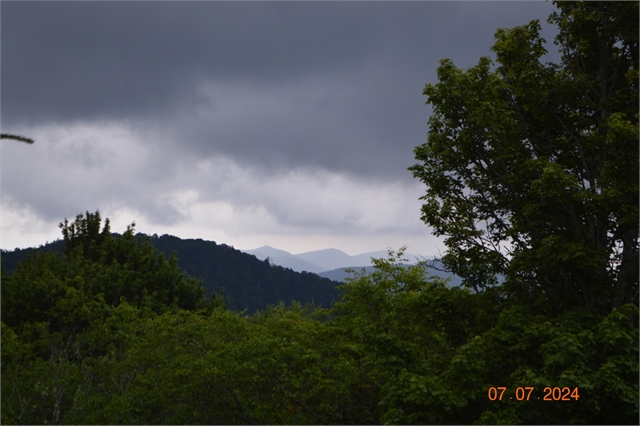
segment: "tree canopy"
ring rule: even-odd
[[[447,252],[444,264],[476,290],[496,284],[495,274],[506,275],[505,287],[527,298],[545,296],[545,304],[554,303],[558,309],[585,306],[604,314],[626,303],[638,304],[638,2],[556,2],[558,10],[548,20],[560,29],[555,41],[563,57],[559,64],[541,62],[547,52],[538,21],[511,29],[498,29],[492,49],[496,55],[496,63],[484,56],[476,66],[461,71],[449,59],[441,60],[437,84],[427,84],[423,92],[433,108],[427,142],[414,150],[418,164],[409,169],[427,185],[421,219],[446,238]]]

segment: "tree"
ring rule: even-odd
[[[197,309],[205,306],[204,290],[202,282],[186,275],[177,265],[177,258],[174,252],[168,260],[163,254],[157,252],[147,238],[139,239],[135,236],[135,223],[131,224],[121,236],[111,236],[110,223],[107,218],[101,232],[102,223],[100,214],[97,210],[95,213],[86,212],[86,216],[78,215],[72,224],[66,220],[59,224],[64,237],[65,245],[63,252],[70,264],[76,259],[82,259],[86,264],[87,271],[84,276],[92,278],[93,293],[103,293],[107,302],[111,305],[117,305],[122,297],[139,307],[146,304],[154,311],[160,313],[174,306],[181,309]],[[213,304],[224,303],[215,293],[211,299]]]
[[[368,424],[378,418],[370,369],[360,361],[362,354],[335,325],[318,320],[318,316],[326,315],[328,311],[311,306],[292,303],[289,307],[279,304],[248,317],[235,312],[217,309],[206,315],[190,312],[166,313],[155,318],[138,335],[118,368],[118,379],[132,377],[120,393],[111,391],[109,377],[99,377],[104,386],[87,385],[83,400],[77,405],[87,407],[74,421],[78,423],[141,424]]]
[[[499,29],[495,36],[496,68],[488,57],[482,57],[477,65],[467,70],[457,69],[451,60],[442,60],[438,72],[439,83],[426,85],[424,92],[433,108],[427,142],[414,150],[418,163],[408,169],[427,186],[421,219],[433,228],[436,235],[446,237],[445,267],[464,278],[465,284],[479,291],[496,283],[495,275],[505,274],[504,288],[513,296],[530,300],[545,300],[544,305],[562,311],[577,306],[588,307],[604,315],[626,303],[638,304],[638,6],[638,2],[554,2],[558,9],[548,20],[560,29],[555,41],[562,55],[560,64],[541,63],[546,51],[538,20],[513,29]]]
[[[447,287],[440,279],[425,277],[425,262],[405,268],[400,265],[401,251],[398,256],[374,260],[375,272],[359,274],[345,282],[343,299],[332,307],[333,324],[362,355],[358,362],[371,372],[380,422],[387,424],[636,424],[638,417],[638,329],[631,319],[638,316],[638,308],[632,304],[624,305],[603,317],[583,307],[560,313],[544,314],[534,305],[517,304],[504,299],[501,288],[490,287],[478,293],[459,287]],[[560,403],[554,402],[550,391],[568,388],[575,396]],[[508,392],[502,400],[490,400],[488,392],[491,387],[506,387]],[[532,387],[533,397],[525,401],[515,393],[518,387]]]
[[[44,423],[87,423],[73,420],[77,415],[96,420],[91,414],[118,393],[125,384],[131,381],[130,372],[120,373],[116,367],[135,339],[135,334],[145,331],[137,324],[162,312],[196,311],[203,315],[223,307],[225,301],[215,295],[207,303],[201,281],[189,277],[178,268],[175,254],[169,259],[157,253],[148,241],[140,241],[133,234],[133,224],[120,236],[111,236],[108,219],[101,231],[100,213],[87,213],[85,218],[79,214],[74,223],[61,223],[65,244],[62,259],[56,254],[36,251],[21,262],[10,277],[3,276],[1,291],[3,344],[2,349],[2,422],[35,424]]]

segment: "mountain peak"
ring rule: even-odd
[[[245,253],[251,254],[262,260],[268,257],[276,264],[287,267],[299,272],[305,271],[317,273],[334,270],[339,268],[352,267],[357,268],[371,266],[371,257],[378,258],[387,258],[387,250],[374,251],[354,256],[351,256],[337,248],[330,248],[319,250],[306,252],[294,255],[286,251],[278,249],[266,245],[259,248],[251,250],[244,250]],[[407,253],[404,255],[409,259],[415,258],[414,255]]]
[[[286,251],[274,248],[270,246],[266,245],[256,249],[250,250],[242,250],[246,253],[253,254],[262,254],[269,257],[276,256],[293,256],[292,254]]]
[[[320,250],[310,251],[302,253],[296,254],[296,256],[300,256],[313,253],[334,254],[349,256],[349,255],[342,251],[338,249],[332,248],[327,248],[329,249],[324,249]]]

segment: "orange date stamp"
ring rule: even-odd
[[[514,395],[507,391],[507,387],[490,387],[488,390],[488,398],[492,401],[507,399],[522,401],[536,400],[551,401],[578,401],[579,397],[579,388],[576,387],[572,389],[568,387],[544,387],[542,396],[534,394],[535,388],[526,386],[527,387],[517,387]]]

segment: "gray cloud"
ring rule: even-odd
[[[164,126],[177,152],[200,157],[225,153],[254,166],[282,167],[312,165],[374,177],[402,176],[411,163],[413,147],[425,141],[427,112],[421,92],[426,82],[435,82],[435,70],[440,59],[451,56],[460,66],[471,66],[488,53],[496,28],[523,24],[534,18],[545,19],[553,7],[546,3],[456,3],[432,2],[390,3],[188,2],[121,2],[89,3],[67,2],[13,2],[2,4],[2,124],[112,120]],[[197,111],[201,112],[199,123],[193,121]],[[214,88],[203,94],[203,87]]]
[[[419,235],[419,193],[407,169],[413,162],[413,148],[426,140],[429,111],[422,93],[425,83],[435,83],[439,60],[450,57],[460,67],[474,66],[482,55],[489,55],[496,29],[524,24],[535,18],[543,21],[543,36],[551,43],[555,32],[544,24],[554,5],[544,2],[2,2],[1,23],[1,119],[3,130],[36,138],[34,146],[2,146],[2,192],[4,217],[18,217],[26,211],[49,223],[91,209],[137,212],[153,224],[165,226],[206,222],[241,235],[250,233],[303,235],[306,229],[321,235]],[[208,210],[222,212],[220,220],[208,222]]]

